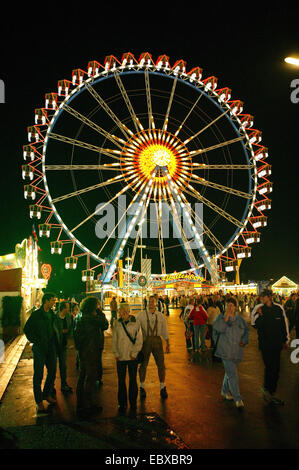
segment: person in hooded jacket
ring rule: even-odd
[[[80,307],[81,309],[80,314],[77,315],[74,324],[74,340],[75,346],[78,352],[79,360],[79,373],[76,390],[77,398],[77,413],[83,417],[87,417],[94,412],[101,411],[102,407],[97,405],[95,393],[100,367],[100,351],[103,340],[103,330],[107,329],[109,325],[105,315],[100,310],[100,303],[97,297],[90,296],[82,300]]]
[[[224,316],[220,313],[216,318],[213,324],[213,335],[216,346],[215,356],[221,358],[224,366],[225,372],[221,393],[224,398],[228,400],[234,400],[237,408],[243,409],[244,405],[239,389],[238,366],[243,359],[244,347],[249,343],[249,329],[245,320],[238,313],[238,308],[236,299],[232,297],[226,300],[226,307]]]

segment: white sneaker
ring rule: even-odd
[[[244,406],[244,404],[242,400],[236,402],[236,407],[239,408],[243,408]]]
[[[220,394],[227,400],[233,400],[233,397],[230,392],[225,394],[223,393]]]

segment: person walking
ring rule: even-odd
[[[194,307],[195,300],[191,297],[188,304],[185,308],[184,313],[181,317],[181,313],[179,317],[183,319],[185,327],[185,331],[186,347],[188,351],[190,351],[195,348],[194,347],[194,343],[193,339],[194,335],[193,323],[192,320],[189,320],[189,316]]]
[[[56,302],[56,295],[52,293],[45,293],[42,298],[42,303],[41,307],[33,312],[24,326],[24,333],[29,341],[33,344],[32,348],[33,356],[33,366],[34,370],[33,377],[33,389],[36,405],[37,413],[44,413],[48,410],[44,407],[43,400],[53,405],[57,401],[51,395],[54,388],[56,373],[56,362],[55,335],[53,326],[54,318],[54,313],[52,309]],[[44,365],[47,369],[47,375],[43,390],[41,388],[44,372]]]
[[[112,338],[112,350],[116,359],[118,382],[118,406],[120,412],[124,412],[127,408],[128,394],[129,398],[130,407],[132,411],[136,411],[136,403],[138,394],[137,377],[137,370],[138,366],[137,359],[138,352],[142,349],[143,341],[141,329],[134,316],[130,315],[130,309],[129,305],[124,303],[120,305],[120,311],[119,309],[120,318],[116,322]],[[129,393],[127,393],[126,380],[126,372],[128,368],[129,382]]]
[[[96,388],[96,382],[98,378],[99,370],[99,365],[101,338],[102,330],[107,323],[107,320],[98,315],[97,309],[100,308],[100,302],[97,297],[90,296],[83,299],[80,305],[81,312],[77,316],[74,325],[74,338],[75,346],[78,352],[79,360],[79,373],[76,390],[77,400],[77,414],[84,419],[88,417],[95,412],[102,411],[102,407],[98,406],[95,394]]]
[[[169,316],[169,307],[170,301],[168,296],[166,294],[164,301],[166,309],[166,316]]]
[[[67,383],[67,346],[68,340],[72,332],[72,320],[70,314],[70,306],[68,302],[60,302],[58,312],[54,316],[54,327],[56,339],[56,352],[58,359],[60,375],[61,383],[61,391],[64,393],[72,393],[72,389]]]
[[[292,330],[295,325],[296,321],[296,315],[295,317],[296,308],[297,296],[297,292],[296,294],[295,292],[291,294],[289,298],[285,303],[283,307],[285,311],[289,324],[289,332],[290,334]]]
[[[113,328],[114,320],[117,320],[117,313],[118,307],[115,295],[110,302],[110,307],[111,315],[110,324],[111,328]]]
[[[199,352],[199,346],[203,352],[207,349],[205,345],[205,335],[207,327],[207,322],[208,316],[206,311],[202,305],[202,299],[199,299],[197,305],[195,305],[189,315],[188,319],[193,322],[194,335],[193,339],[194,343],[195,352]],[[200,339],[200,346],[199,343],[199,337]]]
[[[158,311],[162,314],[164,314],[164,304],[161,298],[161,297],[158,296],[158,294],[154,294],[154,296],[156,300],[156,306]]]
[[[263,398],[266,402],[270,402],[277,405],[282,405],[285,403],[275,395],[279,378],[280,366],[280,357],[282,349],[288,347],[288,343],[290,339],[289,335],[288,322],[283,307],[279,304],[273,302],[272,291],[266,288],[260,295],[261,303],[254,308],[251,315],[251,325],[257,329],[259,349],[260,348],[265,368],[264,371],[264,385],[261,390]]]
[[[207,327],[209,332],[209,336],[211,343],[211,349],[213,349],[213,351],[215,347],[215,343],[213,337],[213,324],[216,318],[220,313],[219,307],[214,303],[212,299],[210,299],[210,304],[207,310],[208,319],[207,322]]]
[[[249,343],[249,329],[246,322],[238,312],[238,308],[236,299],[232,297],[226,300],[225,315],[218,314],[213,324],[213,330],[214,340],[217,344],[215,356],[221,358],[224,367],[225,373],[222,385],[221,394],[226,400],[234,400],[237,408],[243,408],[244,404],[239,389],[238,366],[243,359],[244,347]]]
[[[183,316],[186,305],[187,307],[188,302],[186,297],[184,296],[186,295],[182,295],[180,298],[180,305],[181,311],[179,317]]]
[[[158,374],[160,382],[160,395],[162,399],[166,399],[168,396],[165,383],[165,369],[164,354],[162,342],[162,337],[166,343],[166,353],[170,352],[169,336],[166,319],[163,314],[158,311],[155,296],[149,296],[148,309],[139,313],[136,318],[137,322],[141,327],[143,338],[143,345],[142,350],[144,357],[144,359],[139,368],[140,388],[140,398],[144,399],[146,396],[145,384],[146,372],[150,356],[152,353],[158,369]]]

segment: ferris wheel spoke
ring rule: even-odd
[[[178,78],[176,75],[176,78],[174,80],[170,97],[168,104],[167,112],[166,113],[164,122],[162,130],[165,132],[167,131],[169,115],[173,100],[177,83]]]
[[[190,167],[190,169],[195,170],[247,170],[247,171],[252,169],[254,165],[248,165],[242,164],[239,165],[235,164],[206,164],[191,162],[192,163],[186,162],[185,161],[184,165]]]
[[[197,99],[188,113],[178,128],[174,135],[177,136],[183,127],[185,123],[197,105],[200,99],[202,98],[203,94],[202,92]]]
[[[223,142],[210,147],[205,148],[197,150],[191,151],[189,152],[190,157],[194,157],[203,153],[206,153],[210,151],[224,147],[232,144],[238,142],[242,141],[245,137],[246,136],[240,136],[240,137]]]
[[[84,148],[98,153],[101,153],[119,161],[124,160],[123,158],[118,157],[113,154],[121,154],[121,152],[119,151],[108,149],[101,148],[88,143],[71,138],[61,135],[53,133],[49,133],[49,138],[66,143]]]
[[[151,94],[150,85],[149,74],[148,69],[146,69],[145,74],[146,95],[147,99],[148,119],[148,127],[149,129],[153,128],[154,129],[155,127],[152,110]]]
[[[139,228],[137,234],[134,244],[134,245],[131,258],[131,266],[133,266],[136,253],[140,236],[142,232],[142,226],[144,218],[145,217],[153,190],[154,185],[151,186],[151,187],[145,204],[143,210],[141,217],[140,216],[141,221],[139,224]],[[142,187],[143,188],[146,184],[145,182]],[[146,195],[146,192],[143,193]]]
[[[52,200],[53,203],[60,202],[69,198],[80,195],[99,188],[107,186],[111,184],[118,183],[122,181],[126,181],[123,175],[119,175],[115,177],[108,180],[104,182],[99,183],[95,185],[84,188],[65,195],[56,198]]]
[[[214,124],[221,118],[227,114],[230,110],[231,109],[228,109],[220,115],[203,128],[195,134],[190,137],[183,142],[185,145],[195,138],[197,137],[206,130]]]
[[[137,198],[140,193],[140,191],[137,193],[136,193],[132,200],[125,211],[124,212],[118,222],[110,233],[105,242],[102,246],[100,250],[97,255],[98,256],[99,256],[108,242],[112,235],[113,235],[125,216],[126,216],[130,208],[135,202]],[[120,196],[124,191],[123,189],[121,192],[120,192],[114,197],[107,202],[101,209],[102,210],[115,199],[115,198]],[[145,183],[144,183],[141,189],[145,186]],[[129,188],[127,187],[124,189],[126,190]]]
[[[74,170],[105,170],[122,171],[122,168],[116,168],[121,165],[119,164],[121,163],[112,163],[114,164],[93,165],[79,165],[81,164],[75,165],[45,165],[45,170],[49,171]]]
[[[85,84],[85,87],[93,97],[96,100],[109,116],[115,123],[123,134],[125,137],[127,141],[129,139],[130,133],[128,129],[126,127],[119,119],[111,109],[105,101],[96,91],[92,86],[91,84]]]
[[[156,215],[158,223],[158,230],[159,248],[161,267],[161,274],[166,274],[165,252],[164,248],[163,235],[161,219],[162,211],[161,202],[161,198],[159,198],[159,209],[155,200],[155,205]]]
[[[251,199],[253,195],[228,187],[212,182],[206,180],[196,175],[192,175],[192,177],[190,180],[191,182],[203,185],[204,186],[210,187],[214,189],[229,193],[230,194],[238,196],[247,199]]]
[[[142,214],[140,218],[141,222],[139,223],[139,227],[136,238],[135,240],[131,258],[132,258],[132,261],[131,266],[133,267],[135,257],[138,245],[139,240],[142,233],[142,228],[143,222],[150,200],[153,190],[154,185],[152,185],[148,194],[146,202],[144,206]],[[143,189],[145,185],[145,189],[146,191],[146,182],[145,182],[142,187]],[[144,194],[146,198],[146,192],[145,190]]]
[[[136,115],[126,90],[120,77],[118,73],[114,73],[114,76],[122,95],[130,114],[133,122],[135,126],[137,134],[140,130],[144,130],[143,129]]]
[[[219,214],[231,223],[235,225],[240,228],[244,227],[243,226],[243,223],[231,215],[215,204],[210,201],[199,193],[193,186],[189,184],[187,186],[185,181],[182,182],[178,180],[180,186],[183,192],[184,192],[194,197]]]
[[[117,137],[112,135],[101,127],[80,113],[78,111],[67,105],[64,105],[63,109],[76,118],[97,132],[105,137],[113,143],[119,148],[122,149],[123,145],[120,144]]]
[[[170,201],[170,206],[165,195],[165,199],[166,203],[167,204],[179,231],[184,246],[188,254],[190,261],[195,269],[198,269],[198,264],[195,257],[193,252],[190,246],[190,243],[184,231],[184,229],[180,221],[172,194],[171,188],[169,187],[169,183],[167,182],[166,188]]]
[[[191,205],[190,204],[190,208],[195,221],[202,225],[203,229],[202,235],[206,234],[209,238],[214,244],[219,251],[221,251],[225,248],[223,246],[217,238],[206,225],[196,212],[192,209]],[[179,186],[172,180],[174,185],[178,190],[182,199],[186,205],[188,205],[188,201],[184,194],[183,193],[179,188]]]
[[[132,218],[125,232],[124,237],[121,237],[121,243],[120,238],[116,244],[112,252],[113,259],[111,263],[110,267],[105,278],[105,279],[109,279],[110,276],[112,276],[113,272],[126,244],[129,237],[140,216],[142,209],[144,205],[144,202],[148,194],[152,190],[154,177],[156,173],[156,168],[152,173],[151,177],[146,186],[143,194],[139,196],[137,209]]]
[[[82,221],[76,226],[70,230],[70,233],[72,233],[75,231],[87,222],[91,218],[96,215],[99,211],[97,208],[96,211],[95,211]],[[129,185],[125,187],[120,191],[106,203],[101,207],[101,211],[102,210],[109,204],[114,200],[121,195],[128,189]]]

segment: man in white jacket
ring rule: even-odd
[[[124,412],[127,407],[126,371],[128,367],[129,381],[129,401],[131,410],[136,410],[136,404],[138,392],[137,379],[136,380],[138,364],[136,359],[138,353],[142,347],[143,341],[141,329],[134,316],[130,315],[130,309],[129,305],[125,303],[121,303],[119,312],[121,317],[115,323],[115,327],[113,331],[112,342],[112,349],[117,362],[118,388],[118,404],[120,412]]]
[[[166,319],[163,314],[159,312],[157,308],[155,296],[150,296],[147,310],[142,311],[137,315],[136,319],[142,330],[143,338],[143,346],[144,360],[141,364],[139,369],[140,387],[140,398],[145,398],[146,396],[145,385],[146,371],[151,353],[153,354],[158,370],[159,379],[160,381],[160,394],[162,399],[164,399],[168,396],[165,383],[165,372],[164,353],[163,349],[162,338],[166,341],[166,353],[169,353],[169,337]]]

